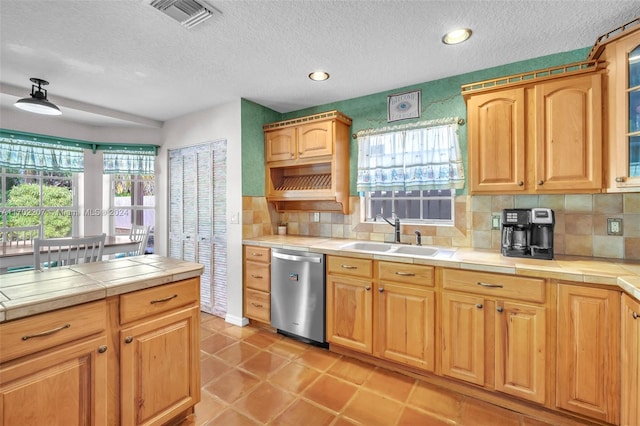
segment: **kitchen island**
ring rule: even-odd
[[[425,247],[343,239],[290,236],[266,236],[245,240],[245,268],[255,268],[255,260],[246,256],[275,247],[326,254],[326,337],[331,351],[351,356],[408,374],[466,395],[553,423],[567,424],[582,423],[635,425],[640,423],[638,366],[640,359],[640,262],[557,255],[553,261],[503,257],[498,251],[443,247]]]
[[[0,281],[0,393],[3,408],[0,425],[25,424],[103,425],[112,424],[160,425],[189,415],[200,398],[199,335],[200,312],[199,307],[200,276],[204,268],[200,264],[152,255],[70,266],[50,271],[29,271],[4,275]]]

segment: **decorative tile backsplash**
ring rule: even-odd
[[[401,241],[411,243],[415,241],[415,230],[421,231],[423,244],[450,247],[469,247],[499,250],[501,238],[500,231],[492,229],[492,215],[500,214],[503,208],[522,208],[547,207],[554,210],[556,222],[554,234],[554,252],[560,254],[625,259],[640,259],[640,193],[622,194],[546,195],[457,196],[455,226],[401,225]],[[351,197],[351,212],[347,215],[336,213],[277,213],[264,197],[243,197],[243,237],[248,238],[276,234],[278,222],[287,222],[287,233],[291,235],[343,238],[377,241],[393,241],[393,228],[385,223],[360,223],[360,201],[358,197]],[[622,236],[607,235],[607,221],[610,217],[622,219]]]

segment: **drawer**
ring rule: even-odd
[[[245,271],[244,275],[245,283],[245,287],[266,292],[270,292],[270,264],[251,262],[247,261],[245,264]]]
[[[529,278],[516,276],[470,271],[443,269],[443,288],[449,290],[455,290],[483,295],[494,298],[508,298],[518,300],[545,303],[545,279]]]
[[[106,306],[106,301],[98,301],[45,313],[5,323],[0,324],[0,362],[8,361],[23,356],[44,350],[88,336],[104,332],[107,321]]]
[[[264,263],[270,263],[270,248],[266,247],[250,246],[244,246],[244,255],[245,261],[259,262]]]
[[[193,278],[184,281],[155,287],[126,294],[120,296],[120,320],[122,324],[141,319],[150,316],[175,309],[175,308],[198,302],[200,289],[199,278]]]
[[[247,289],[245,292],[245,315],[250,318],[265,322],[270,324],[270,293],[269,293]]]
[[[328,273],[353,276],[365,278],[371,278],[373,275],[373,261],[368,259],[364,259],[336,256],[327,256],[326,268]]]
[[[399,283],[406,283],[432,287],[434,286],[434,268],[430,266],[398,263],[382,261],[378,263],[379,278],[381,282],[388,281]]]

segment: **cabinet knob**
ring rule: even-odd
[[[497,312],[502,313],[504,309],[502,306],[498,306],[497,308]]]
[[[634,319],[638,319],[640,316],[639,314],[634,311],[632,314],[632,316]]]
[[[127,336],[125,339],[125,343],[128,344],[132,343],[133,341],[133,337],[131,336]]]
[[[544,181],[542,180],[538,180],[537,183],[539,185],[543,185],[544,183]]]
[[[100,353],[101,354],[106,352],[107,350],[107,346],[105,345],[103,345],[98,348],[98,353]]]
[[[369,286],[365,286],[365,290],[368,291],[370,291],[371,287]]]
[[[382,287],[381,287],[377,290],[381,293],[384,292],[384,288]]]
[[[621,177],[617,177],[615,178],[615,182],[620,183],[621,183],[625,182],[626,178],[622,176]]]
[[[477,305],[476,303],[476,307],[479,309],[482,309],[483,308],[483,304],[479,303]]]
[[[523,186],[524,184],[525,183],[521,180],[522,181],[518,181],[517,185],[519,186]]]

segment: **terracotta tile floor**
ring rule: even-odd
[[[418,380],[293,340],[266,330],[250,326],[239,327],[226,323],[223,319],[202,313],[201,338],[202,399],[195,409],[195,425],[240,425],[342,426],[357,425],[375,426],[410,425],[544,425],[536,420],[434,386]]]

